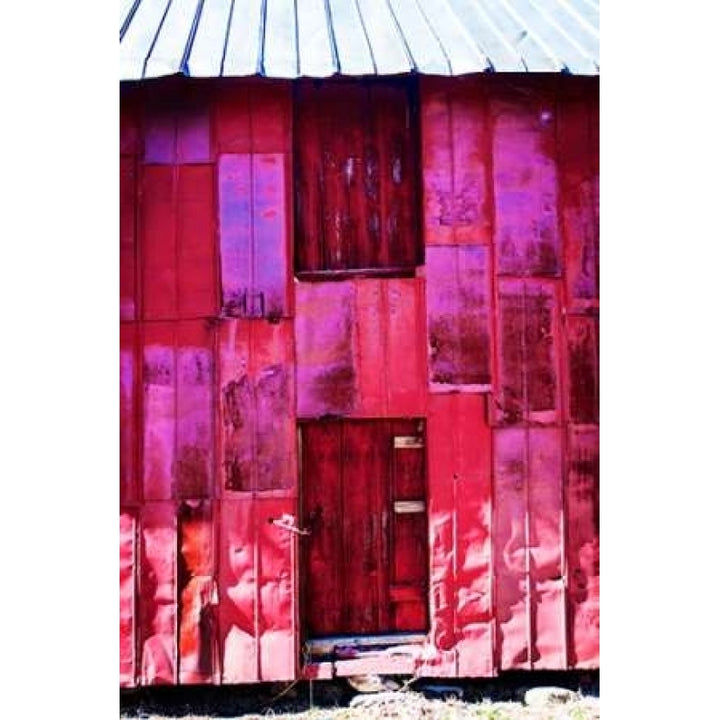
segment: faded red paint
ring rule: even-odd
[[[599,661],[598,426],[598,173],[597,82],[589,79],[484,77],[420,79],[419,176],[410,178],[414,160],[397,83],[385,90],[368,81],[353,83],[346,108],[341,90],[330,92],[332,104],[346,113],[342,130],[324,131],[319,102],[296,103],[290,83],[259,80],[188,83],[181,78],[123,90],[121,102],[120,233],[120,485],[121,511],[120,684],[258,683],[371,672],[408,672],[425,676],[478,677],[509,669],[595,668]],[[397,655],[305,663],[300,649],[308,636],[353,632],[418,631],[426,637]],[[293,276],[296,269],[317,271],[338,250],[343,269],[369,261],[386,267],[397,252],[404,276]],[[298,241],[292,225],[295,208],[302,228],[319,227],[329,240],[323,247]],[[391,448],[384,433],[424,434],[426,447]],[[327,208],[347,213],[340,234]],[[297,420],[302,420],[303,445],[298,447]],[[345,439],[338,427],[359,427]],[[397,502],[409,512],[385,512]],[[423,194],[416,208],[413,183]],[[325,522],[311,512],[320,503]],[[332,158],[354,161],[334,168]],[[414,505],[425,494],[425,513]]]

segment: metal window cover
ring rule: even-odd
[[[599,75],[599,3],[595,0],[120,0],[120,80],[136,80],[178,74],[194,77],[239,77],[259,75],[276,78],[382,75],[413,73],[450,76],[481,72],[564,72],[580,75]]]

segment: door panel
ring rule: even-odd
[[[312,531],[305,544],[305,613],[310,636],[346,634],[373,634],[424,630],[427,622],[427,526],[425,502],[424,422],[415,420],[309,422],[302,425],[303,525]]]

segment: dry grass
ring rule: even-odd
[[[366,696],[350,707],[317,708],[295,713],[279,713],[268,710],[261,714],[254,713],[237,716],[237,720],[334,720],[564,720],[599,720],[599,699],[594,697],[579,698],[562,704],[548,704],[538,707],[530,707],[518,702],[465,702],[457,700],[431,700],[416,692],[406,692],[383,697]],[[212,720],[209,716],[190,715],[185,720]],[[163,716],[153,715],[148,720],[166,720]]]

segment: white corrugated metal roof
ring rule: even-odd
[[[597,0],[120,0],[120,79],[135,80],[179,73],[195,77],[243,76],[258,75],[281,78],[326,77],[333,75],[383,75],[412,72],[442,75],[456,75],[490,70],[500,72],[565,72],[584,75],[599,75],[599,6]]]

